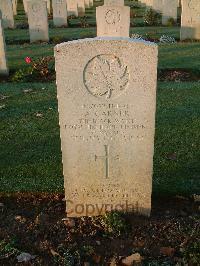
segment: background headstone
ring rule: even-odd
[[[35,0],[27,1],[28,24],[29,23],[30,42],[43,41],[49,41],[48,24],[47,5],[46,1]]]
[[[52,13],[51,12],[51,1],[49,0],[43,0],[41,1],[46,1],[47,5],[48,14]]]
[[[29,0],[23,0],[23,4],[25,13],[27,14],[27,1]]]
[[[113,6],[124,6],[124,0],[104,0],[104,5]]]
[[[97,36],[100,37],[112,36],[113,37],[129,37],[130,17],[130,7],[126,6],[107,6],[103,5],[105,6],[100,6],[96,8],[97,31]]]
[[[93,0],[91,0],[89,1],[90,7],[93,7],[93,3],[94,5]]]
[[[52,0],[53,16],[53,21],[55,26],[59,27],[63,26],[67,26],[67,13],[66,0]]]
[[[161,11],[162,13],[163,4],[162,0],[153,0],[153,3],[152,8],[156,11],[160,13]]]
[[[85,4],[85,8],[89,8],[90,6],[90,0],[84,0]]]
[[[17,0],[12,0],[13,12],[14,15],[17,15]]]
[[[182,0],[182,6],[181,25],[181,33],[180,38],[181,40],[190,39],[195,39],[199,40],[200,38],[200,1],[198,0]]]
[[[2,20],[3,28],[14,28],[14,20],[13,11],[12,0],[0,0],[0,9],[2,16]]]
[[[168,22],[170,18],[173,18],[176,23],[177,19],[177,0],[162,0],[162,23],[163,25],[167,25]]]
[[[0,18],[0,75],[8,75],[9,73],[8,67],[7,66],[6,57],[5,48],[6,50],[5,43],[4,33],[3,28],[2,21]]]
[[[73,16],[78,17],[78,4],[77,0],[66,0],[67,2],[67,12],[68,16]]]
[[[85,0],[78,0],[78,15],[80,16],[84,16],[85,14]]]

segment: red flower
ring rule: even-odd
[[[30,57],[26,57],[25,60],[26,63],[29,64],[33,61],[32,60]]]

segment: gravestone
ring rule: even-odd
[[[47,5],[48,14],[52,13],[51,12],[51,4],[50,0],[43,0],[41,1],[46,1]]]
[[[173,18],[176,23],[177,19],[177,0],[162,0],[162,23],[163,25],[167,25],[168,22],[170,18]]]
[[[67,26],[67,13],[66,0],[52,0],[53,16],[53,20],[54,24],[56,27]]]
[[[104,0],[104,5],[107,6],[107,5],[110,6],[124,6],[124,0]]]
[[[94,3],[93,4],[93,0],[90,0],[89,3],[90,7],[93,7]]]
[[[78,17],[78,4],[77,0],[66,0],[67,2],[67,12],[68,16],[73,16]]]
[[[47,42],[49,41],[48,24],[47,5],[46,1],[34,0],[32,0],[27,2],[27,9],[29,28],[30,40],[31,44],[32,42],[43,41]]]
[[[113,37],[129,37],[130,16],[130,7],[117,5],[113,6],[107,5],[103,5],[105,6],[100,6],[96,8],[96,17],[97,23],[99,26],[97,28],[97,36],[100,37],[112,36]]]
[[[189,39],[193,39],[200,40],[200,1],[198,0],[183,0],[182,2],[182,6],[181,25],[181,30],[180,39],[182,40]]]
[[[85,15],[85,0],[78,0],[78,15],[81,17]]]
[[[149,216],[151,208],[152,174],[154,142],[157,70],[157,44],[128,38],[110,37],[93,38],[73,41],[60,44],[55,47],[55,58],[60,127],[65,189],[66,209],[68,217],[88,216],[101,215],[108,211],[114,210],[138,213]]]
[[[13,12],[14,15],[17,15],[17,0],[12,0]]]
[[[27,15],[27,0],[23,0],[24,11]]]
[[[6,54],[5,49],[6,51],[5,42],[4,33],[3,28],[2,21],[0,18],[0,75],[8,75],[9,73],[9,71],[7,65],[6,58]]]
[[[12,0],[0,0],[0,9],[2,16],[2,20],[3,28],[5,29],[9,28],[13,29],[14,27],[14,20],[13,11]]]
[[[85,5],[84,3],[85,7],[85,8],[89,8],[90,6],[90,0],[84,0]]]
[[[161,11],[162,13],[163,4],[162,0],[153,0],[153,3],[152,8],[156,11],[160,13]]]

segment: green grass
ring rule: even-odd
[[[200,57],[200,43],[179,43],[175,44],[159,45],[159,58],[158,67],[161,69],[176,68],[200,70],[200,61],[196,59]],[[56,44],[24,44],[22,45],[8,45],[7,47],[8,65],[11,70],[16,71],[17,69],[25,67],[26,64],[24,60],[25,57],[28,56],[36,58],[49,55],[53,55],[53,49]]]
[[[0,191],[4,192],[29,191],[63,191],[63,181],[60,144],[56,95],[56,88],[54,83],[0,83],[0,95],[5,95],[10,97],[0,101]],[[199,192],[200,152],[199,142],[200,136],[200,86],[198,82],[182,83],[164,82],[158,84],[157,111],[154,167],[153,188],[154,194],[163,195],[174,195],[179,194],[186,195]],[[80,19],[70,20],[70,28],[52,28],[52,19],[49,20],[51,26],[49,29],[50,43],[30,44],[28,29],[5,30],[7,49],[8,63],[10,70],[14,72],[26,66],[24,58],[28,56],[35,58],[53,54],[53,47],[59,42],[95,36],[96,30],[95,7],[87,10],[87,20],[90,25],[90,28],[79,28]],[[159,45],[159,60],[158,65],[159,69],[178,68],[200,71],[200,42],[178,43],[168,45]],[[131,27],[130,34],[137,33],[143,36],[158,39],[164,34],[179,39],[180,27],[141,27],[144,12],[144,8],[137,8],[136,1],[127,2],[136,16],[130,20],[137,27]],[[27,22],[21,2],[19,2],[19,11],[16,17],[16,25],[21,25]],[[176,160],[169,160],[166,155],[176,153]],[[33,91],[29,93],[22,92],[30,87]],[[36,113],[41,113],[43,117],[37,117]]]
[[[27,191],[63,191],[63,182],[58,119],[56,93],[55,84],[41,84],[37,83],[15,84],[16,83],[8,84],[1,84],[0,94],[10,97],[1,101],[0,104],[6,106],[0,110],[0,142],[1,144],[0,155],[1,166],[0,171],[0,191],[4,192]],[[200,186],[199,181],[199,177],[200,167],[199,163],[200,157],[200,145],[199,141],[200,137],[200,123],[199,119],[200,115],[200,92],[198,83],[160,83],[158,87],[157,112],[155,151],[154,167],[153,188],[155,194],[162,195],[172,195],[181,194],[186,195],[198,192]],[[178,160],[169,160],[166,155],[172,153],[176,153]],[[34,91],[27,93],[23,92],[24,89],[31,89]],[[42,113],[43,117],[37,117],[36,113]]]

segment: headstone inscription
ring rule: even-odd
[[[66,0],[52,0],[53,16],[53,20],[54,24],[56,27],[67,26],[67,13]]]
[[[8,75],[9,73],[8,66],[7,68],[6,53],[6,47],[5,43],[4,32],[1,18],[0,20],[0,75]]]
[[[47,42],[49,41],[48,24],[47,5],[46,1],[34,0],[32,0],[27,2],[27,6],[28,20],[29,26],[30,42],[44,41]]]
[[[181,25],[181,29],[180,38],[181,40],[190,39],[194,39],[199,40],[200,38],[200,1],[198,0],[182,0],[182,6]]]
[[[13,11],[12,0],[0,0],[0,9],[2,16],[2,20],[3,28],[5,29],[9,28],[13,29],[14,27],[14,18]]]
[[[153,43],[126,38],[112,37],[99,37],[92,39],[86,39],[63,43],[55,46],[56,74],[62,151],[64,174],[66,209],[68,217],[88,216],[101,215],[108,211],[115,210],[138,213],[149,216],[151,208],[152,174],[155,122],[156,91],[157,73],[157,45]]]

